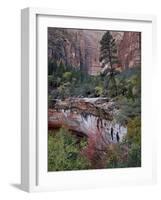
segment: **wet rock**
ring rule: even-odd
[[[126,128],[122,126],[116,122],[115,117],[116,112],[115,103],[112,101],[110,101],[106,98],[70,98],[63,101],[59,100],[56,100],[56,102],[53,107],[53,108],[48,110],[48,124],[49,128],[57,128],[64,127],[70,130],[78,132],[88,136],[91,134],[94,134],[101,133],[104,138],[109,142],[115,143],[118,141],[117,138],[117,133],[119,134],[120,142],[127,131]],[[113,136],[113,138],[111,138],[111,134],[110,132],[112,126],[114,131]]]

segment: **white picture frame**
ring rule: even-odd
[[[156,21],[155,16],[149,15],[116,14],[100,12],[70,11],[39,8],[26,8],[22,10],[21,17],[21,86],[21,188],[26,191],[30,192],[37,191],[50,191],[66,189],[83,188],[88,188],[105,187],[113,185],[132,184],[132,185],[141,184],[151,184],[156,182],[156,158],[155,135],[150,139],[150,132],[152,129],[153,120],[151,114],[152,106],[150,94],[149,95],[146,89],[152,87],[149,85],[150,65],[153,61],[153,67],[155,67],[156,32]],[[45,125],[43,122],[48,118],[41,118],[46,108],[40,110],[40,103],[42,105],[47,102],[47,96],[44,95],[47,79],[44,74],[47,72],[42,69],[40,62],[47,65],[46,58],[47,56],[46,51],[39,51],[40,44],[43,50],[46,48],[47,41],[38,43],[45,37],[43,32],[46,27],[54,25],[64,27],[91,28],[95,25],[95,29],[104,28],[109,21],[113,30],[135,30],[142,31],[146,39],[143,44],[143,48],[147,50],[142,59],[143,65],[146,64],[147,68],[143,68],[142,77],[143,84],[142,87],[143,92],[142,97],[142,105],[143,113],[142,118],[143,122],[142,133],[144,132],[142,138],[145,149],[141,149],[144,156],[143,169],[117,169],[97,170],[62,172],[47,173],[44,163],[46,158],[47,145],[46,140],[40,130],[40,125],[44,131]],[[147,116],[147,106],[150,106],[150,116]],[[40,86],[45,89],[39,90]],[[40,56],[42,60],[38,60]],[[39,98],[42,101],[38,102]]]

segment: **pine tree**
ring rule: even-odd
[[[103,67],[107,66],[106,73],[105,71],[107,78],[108,76],[108,80],[106,80],[107,82],[105,84],[108,90],[110,90],[109,86],[110,87],[111,87],[112,92],[112,96],[117,96],[117,86],[115,78],[115,76],[117,73],[115,69],[114,64],[116,64],[118,63],[117,56],[117,47],[115,41],[112,36],[110,32],[111,31],[107,31],[103,36],[100,42],[101,46],[100,51],[100,62],[102,63],[102,67]]]
[[[63,62],[61,60],[58,68],[58,76],[62,77],[62,76],[65,71],[65,67]]]
[[[55,74],[57,70],[57,66],[58,68],[57,63],[55,60],[49,60],[48,67],[48,75],[55,75]]]

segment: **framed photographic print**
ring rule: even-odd
[[[112,185],[154,183],[156,179],[155,160],[155,135],[153,131],[153,125],[151,93],[152,88],[151,79],[151,66],[155,67],[155,17],[151,16],[124,15],[118,14],[62,11],[58,10],[33,8],[22,9],[21,31],[22,57],[22,91],[22,124],[21,128],[22,136],[21,144],[22,148],[21,160],[21,187],[27,191],[48,191],[64,189],[105,187]]]

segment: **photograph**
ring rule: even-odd
[[[141,167],[141,108],[141,42],[142,36],[141,32],[132,31],[84,29],[57,27],[47,27],[47,42],[48,84],[48,109],[47,113],[48,117],[48,135],[47,156],[48,172],[60,171],[79,170],[110,169],[121,168]]]

